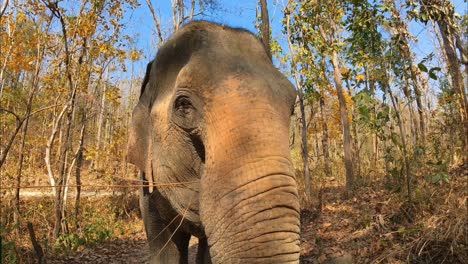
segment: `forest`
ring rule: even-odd
[[[468,73],[467,6],[466,0],[283,0],[237,1],[215,0],[1,0],[0,5],[0,209],[1,263],[144,263],[148,261],[146,239],[138,202],[138,190],[142,186],[137,167],[127,162],[127,147],[133,109],[137,103],[147,64],[170,36],[192,20],[207,20],[234,27],[245,27],[261,40],[276,67],[295,87],[297,96],[291,120],[289,146],[299,193],[301,213],[300,263],[468,263],[468,113],[467,84]]]

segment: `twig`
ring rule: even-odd
[[[173,232],[169,238],[159,252],[158,251],[157,257],[158,257],[169,243],[174,235],[175,235],[178,230],[182,224],[188,211],[188,209],[191,205],[192,200],[191,199],[188,205],[185,209],[184,212],[181,217],[181,220],[178,225]]]
[[[172,223],[177,219],[179,215],[176,215],[161,231],[153,238],[147,243],[150,243],[157,239],[165,230],[169,228]]]

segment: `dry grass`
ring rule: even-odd
[[[352,256],[354,263],[467,263],[468,257],[468,220],[467,216],[468,180],[466,173],[452,173],[451,181],[440,184],[427,183],[423,178],[417,179],[414,204],[409,204],[401,193],[389,191],[383,183],[374,182],[367,187],[359,188],[352,199],[343,199],[341,193],[342,185],[336,181],[325,181],[323,192],[323,209],[320,214],[314,207],[309,210],[304,210],[302,222],[302,263],[324,263],[340,256]]]

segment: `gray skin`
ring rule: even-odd
[[[148,65],[139,101],[133,113],[129,142],[128,160],[139,168],[141,178],[149,185],[141,190],[140,205],[150,248],[151,263],[187,263],[188,243],[192,235],[200,239],[196,263],[299,263],[299,205],[296,181],[289,152],[289,125],[296,94],[292,85],[273,65],[261,43],[254,35],[244,30],[230,28],[207,22],[199,21],[187,24],[169,39],[159,50],[156,58]]]

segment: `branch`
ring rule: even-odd
[[[152,16],[156,26],[158,37],[161,45],[164,41],[163,37],[162,36],[161,30],[160,23],[157,16],[153,6],[150,0],[146,0],[147,5],[150,10],[150,12]]]
[[[20,123],[23,121],[22,118],[21,118],[14,112],[10,110],[4,108],[0,108],[0,112],[2,112],[2,111],[10,114],[14,116],[17,122]]]
[[[0,158],[0,171],[6,159],[10,149],[13,144],[14,141],[23,124],[23,121],[25,120],[21,120],[17,125],[15,130],[9,140],[5,148],[2,152]]]
[[[5,2],[4,2],[2,7],[0,9],[0,19],[2,18],[7,8],[9,1],[10,0],[5,0]]]
[[[49,109],[59,106],[61,106],[64,104],[57,104],[53,105],[41,108],[42,109],[35,110],[35,111],[30,113],[29,115],[25,117],[25,119],[29,118],[34,115],[40,112],[42,112]]]
[[[23,123],[33,115],[37,113],[41,112],[54,107],[58,106],[60,105],[53,105],[51,106],[45,107],[37,110],[31,113],[23,118],[20,118],[17,114],[12,111],[6,109],[0,108],[0,111],[3,111],[15,116],[17,123],[16,127],[7,144],[3,150],[2,154],[0,157],[0,170],[6,160],[8,154],[11,147],[12,146],[17,135],[23,125]]]
[[[195,0],[192,0],[191,3],[191,8],[190,17],[190,21],[192,21],[194,16],[195,8],[196,3]]]
[[[182,20],[180,24],[184,24],[188,19],[189,22],[194,20],[193,19],[193,18],[198,16],[203,15],[203,12],[200,12],[192,14],[190,16],[186,16],[182,18]]]

